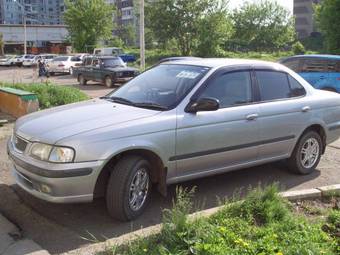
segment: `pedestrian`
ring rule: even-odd
[[[45,76],[46,72],[46,70],[45,63],[39,59],[38,61],[39,77],[44,76]]]

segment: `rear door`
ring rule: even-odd
[[[311,108],[308,103],[305,89],[291,76],[283,72],[268,70],[255,70],[256,77],[259,94],[259,127],[261,144],[259,148],[259,158],[263,160],[268,160],[277,159],[288,156],[295,144],[296,140],[310,118]]]

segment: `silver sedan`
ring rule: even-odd
[[[60,203],[89,202],[99,196],[106,196],[108,212],[114,217],[121,220],[132,220],[141,214],[147,205],[152,187],[156,187],[165,196],[167,185],[285,159],[291,171],[300,174],[310,174],[315,170],[328,143],[335,141],[340,136],[340,96],[335,93],[316,90],[298,75],[280,64],[259,61],[224,59],[184,59],[179,61],[165,62],[146,71],[105,97],[42,111],[23,117],[17,121],[13,135],[8,144],[8,153],[14,164],[13,171],[18,185],[32,195],[44,200]]]

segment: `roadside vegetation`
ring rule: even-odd
[[[160,234],[145,239],[141,239],[121,247],[114,247],[104,254],[139,255],[146,254],[150,255],[191,254],[209,254],[213,255],[224,254],[242,255],[249,254],[272,254],[276,255],[297,254],[301,255],[324,254],[340,254],[340,214],[339,207],[334,206],[324,210],[318,216],[310,218],[307,213],[297,213],[293,204],[281,198],[278,193],[276,186],[271,186],[264,189],[259,188],[249,193],[244,200],[234,200],[229,202],[217,213],[207,218],[188,219],[188,215],[192,208],[192,200],[193,192],[186,192],[180,189],[177,194],[177,198],[172,209],[164,212],[163,226]]]
[[[87,95],[81,91],[79,89],[65,86],[59,86],[48,83],[21,84],[0,83],[0,87],[8,87],[36,93],[39,101],[40,109],[45,109],[57,106],[68,104],[85,100],[90,99]]]

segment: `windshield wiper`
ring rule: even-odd
[[[144,102],[140,103],[134,103],[134,106],[142,108],[144,108],[156,110],[168,110],[168,107],[155,103],[151,102]]]
[[[105,96],[100,98],[101,99],[103,99],[118,103],[123,104],[130,105],[134,105],[136,104],[131,101],[127,99],[120,97],[115,97]]]

